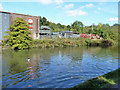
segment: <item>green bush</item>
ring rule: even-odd
[[[9,29],[11,31],[7,31],[5,32],[9,35],[5,36],[6,39],[4,39],[9,41],[5,41],[3,42],[10,44],[8,45],[12,46],[13,49],[21,49],[30,48],[32,41],[32,39],[29,35],[32,33],[29,31],[28,24],[21,18],[17,17],[14,21],[13,25],[11,25]]]

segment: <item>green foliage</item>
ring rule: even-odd
[[[34,40],[32,46],[34,48],[38,47],[41,48],[48,48],[53,47],[51,48],[58,47],[72,47],[87,46],[102,46],[100,47],[106,46],[107,47],[112,45],[114,43],[112,41],[108,40],[93,40],[85,38],[55,38],[51,39],[47,38],[43,38],[39,40],[38,39]]]
[[[74,21],[72,25],[71,25],[74,30],[78,32],[83,33],[83,23],[79,21],[75,21],[75,23]]]
[[[112,26],[109,26],[109,24],[104,24],[100,23],[97,25],[93,25],[93,29],[92,31],[92,26],[85,27],[86,29],[86,33],[98,34],[99,35],[105,39],[107,39],[111,40],[111,39],[117,42],[118,40],[118,26],[120,25],[116,24]]]
[[[9,35],[5,36],[6,39],[5,40],[9,39],[8,43],[11,47],[12,46],[13,49],[21,49],[30,48],[32,40],[32,39],[29,35],[32,33],[29,31],[28,24],[21,18],[17,17],[14,21],[13,25],[11,25],[9,29],[11,31],[7,31],[5,32]]]
[[[59,23],[56,23],[58,24],[48,21],[45,17],[41,18],[43,17],[40,17],[40,26],[50,26],[50,27],[53,33],[54,32],[60,32],[66,30],[64,31],[69,30],[70,30],[70,26],[71,28],[70,24],[69,26],[63,25]]]
[[[48,20],[44,17],[42,17],[44,18],[40,17],[40,26],[49,26],[49,21],[46,21]]]

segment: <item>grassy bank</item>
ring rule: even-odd
[[[47,48],[62,47],[72,47],[87,46],[96,46],[105,47],[117,45],[117,43],[115,41],[111,40],[98,40],[100,39],[96,40],[89,39],[83,38],[51,38],[53,39],[47,38],[42,38],[44,39],[40,39],[32,40],[32,42],[30,46],[30,48]],[[5,47],[8,47],[9,46],[9,42],[3,41],[3,45],[1,46]]]
[[[83,88],[117,88],[118,83],[120,83],[120,78],[118,74],[120,74],[120,68],[116,70],[108,73],[104,75],[102,75],[98,77],[92,79],[80,84],[79,85],[72,88],[69,89],[71,90]]]
[[[54,47],[52,48],[57,47],[69,47],[84,46],[101,46],[102,47],[107,46],[111,46],[117,44],[113,42],[115,41],[109,40],[94,40],[82,38],[60,38],[62,39],[58,38],[49,39],[47,38],[48,39],[44,38],[44,39],[36,40],[33,41],[32,49],[33,48],[37,47],[44,48]]]

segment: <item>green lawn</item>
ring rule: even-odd
[[[117,88],[118,83],[120,83],[120,76],[117,74],[120,74],[120,68],[116,70],[108,73],[104,75],[102,75],[98,77],[92,79],[80,84],[79,85],[72,88],[70,88],[70,90],[82,88]]]

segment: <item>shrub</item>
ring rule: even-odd
[[[32,38],[29,36],[31,33],[29,30],[28,25],[23,19],[18,17],[18,18],[15,19],[13,25],[11,25],[9,29],[11,31],[7,31],[5,32],[9,34],[8,35],[4,37],[8,40],[8,44],[11,46],[12,46],[13,49],[21,49],[30,48],[32,42]]]

